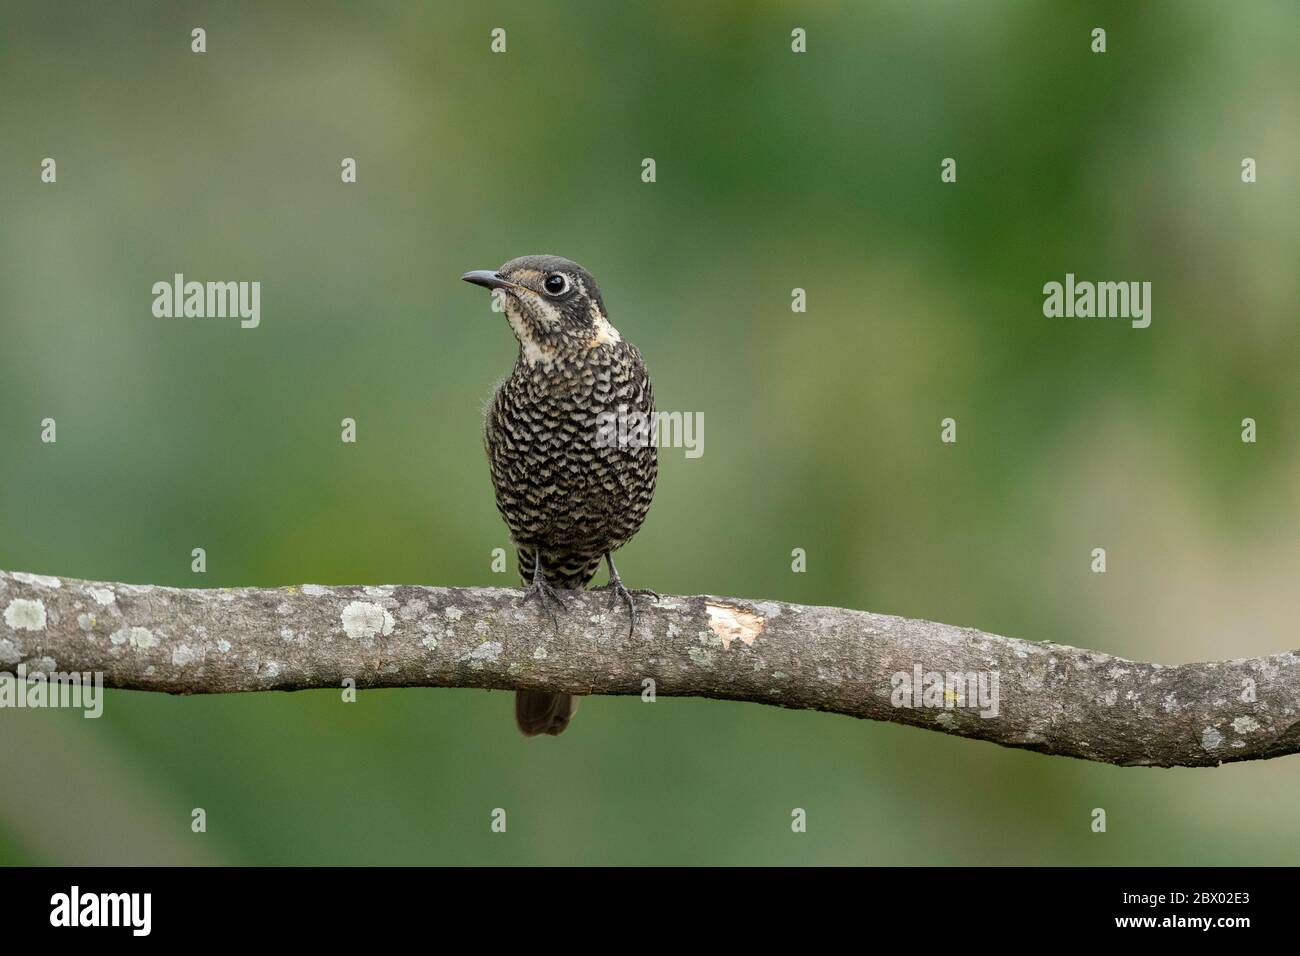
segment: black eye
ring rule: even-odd
[[[550,274],[544,281],[543,285],[546,292],[553,296],[557,296],[561,295],[567,291],[569,287],[568,279],[562,274]]]

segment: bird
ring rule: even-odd
[[[512,372],[496,389],[485,413],[484,439],[496,504],[509,530],[525,592],[520,602],[536,600],[542,612],[568,609],[558,591],[586,589],[604,560],[608,567],[610,601],[627,603],[630,635],[635,632],[637,596],[659,597],[651,589],[628,589],[621,580],[612,555],[631,540],[645,520],[655,492],[658,468],[657,448],[649,426],[655,414],[651,382],[640,351],[610,323],[596,278],[576,262],[553,255],[530,255],[509,260],[498,269],[467,271],[461,279],[500,294],[504,313],[519,345]],[[567,728],[578,705],[573,694],[519,689],[515,703],[516,723],[524,736],[559,735]]]

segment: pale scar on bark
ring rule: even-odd
[[[711,602],[707,602],[706,607],[710,627],[722,642],[724,649],[729,649],[732,641],[739,640],[749,647],[765,627],[765,618],[733,606]]]

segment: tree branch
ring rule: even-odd
[[[604,593],[569,593],[555,624],[532,603],[520,606],[518,590],[499,588],[316,586],[200,590],[85,581],[0,571],[0,668],[10,671],[102,672],[105,687],[184,694],[337,688],[350,678],[358,688],[407,687],[533,688],[588,694],[642,694],[651,679],[656,694],[749,701],[901,723],[1035,751],[1123,765],[1200,766],[1300,752],[1300,656],[1289,651],[1267,657],[1173,666],[1136,662],[1089,650],[1008,638],[967,628],[843,609],[705,596],[641,600],[636,633],[629,636],[627,610]],[[934,688],[934,674],[961,678]]]

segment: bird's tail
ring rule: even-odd
[[[569,694],[540,691],[522,690],[516,692],[515,709],[517,725],[524,736],[530,737],[543,734],[558,735],[566,729],[578,706],[577,698]]]
[[[559,735],[566,729],[578,706],[578,699],[572,694],[521,690],[516,692],[515,709],[517,725],[524,736]],[[595,574],[601,560],[601,555],[574,555],[566,553],[552,554],[543,554],[544,565],[543,569],[547,582],[554,587],[578,590],[585,588]],[[530,582],[535,558],[535,550],[518,546],[517,555],[521,579],[526,587]]]

